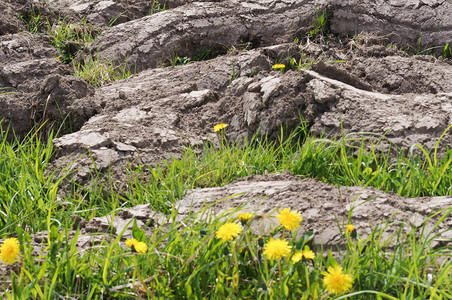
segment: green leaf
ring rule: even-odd
[[[328,266],[334,267],[335,266],[339,264],[337,262],[333,257],[331,250],[329,250],[328,253]]]
[[[132,235],[134,239],[140,242],[144,242],[146,241],[146,237],[144,232],[142,229],[137,226],[136,219],[134,219],[132,230]]]
[[[59,236],[59,232],[57,227],[54,225],[52,225],[51,228],[50,237],[52,241],[57,240],[58,240]]]
[[[310,232],[306,232],[295,244],[295,248],[298,250],[302,249],[304,245],[314,238],[314,232],[312,231],[308,231]]]

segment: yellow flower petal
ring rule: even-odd
[[[300,227],[300,223],[302,219],[301,215],[296,211],[290,211],[291,209],[290,208],[280,209],[279,212],[280,214],[275,216],[279,219],[279,223],[286,229],[290,231],[292,231]]]
[[[291,259],[293,263],[296,263],[300,261],[303,257],[303,255],[301,251],[296,253],[292,256],[292,258]]]
[[[225,123],[220,123],[214,126],[214,132],[218,132],[222,130],[229,125]]]
[[[348,291],[352,288],[353,279],[351,275],[343,273],[342,266],[337,265],[333,267],[328,267],[328,272],[324,273],[323,283],[328,291],[332,294],[336,295],[344,293]]]
[[[135,245],[138,241],[133,238],[131,239],[126,239],[125,243],[128,247],[132,248],[131,247]]]
[[[254,214],[248,212],[246,213],[239,214],[238,213],[237,218],[241,221],[247,222],[253,215]]]
[[[272,66],[272,69],[278,70],[286,68],[285,67],[285,65],[283,64],[276,64]]]
[[[288,242],[286,240],[276,239],[270,239],[270,241],[264,246],[264,250],[263,253],[268,259],[273,260],[278,260],[282,257],[286,257],[290,256],[291,252],[292,246],[289,246]]]
[[[17,239],[15,238],[8,238],[10,239],[5,239],[0,248],[0,260],[2,260],[6,263],[10,263],[11,264],[15,262],[18,257],[20,253],[19,243]]]
[[[219,227],[217,231],[216,232],[216,237],[223,240],[225,242],[231,240],[236,237],[237,237],[240,232],[242,231],[242,227],[239,224],[235,223],[226,223]]]
[[[141,253],[145,253],[147,251],[148,247],[146,244],[147,243],[142,242],[139,242],[135,243],[135,245],[133,245],[136,252]]]
[[[309,259],[315,259],[315,253],[313,251],[309,250],[303,250],[302,253],[304,257],[304,258]]]

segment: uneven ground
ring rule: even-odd
[[[449,59],[438,59],[431,55],[411,55],[401,49],[424,54],[442,50],[452,36],[452,4],[448,1],[329,1],[289,0],[161,1],[169,9],[151,15],[151,1],[70,1],[60,0],[50,1],[48,6],[37,1],[1,0],[0,6],[0,88],[12,93],[0,95],[0,114],[3,130],[9,126],[21,138],[37,123],[56,128],[67,117],[63,134],[54,140],[56,151],[52,169],[71,164],[75,181],[88,185],[93,165],[102,173],[111,167],[117,182],[125,181],[124,166],[130,162],[134,164],[153,164],[167,158],[180,155],[187,146],[200,147],[204,142],[216,142],[213,126],[220,122],[228,123],[227,138],[234,141],[253,136],[256,132],[276,138],[283,126],[288,132],[300,123],[300,115],[306,120],[314,134],[326,133],[331,136],[359,132],[383,134],[399,149],[408,149],[416,143],[431,151],[452,120],[452,66]],[[301,180],[287,174],[245,178],[225,187],[191,190],[180,203],[182,217],[188,204],[195,207],[239,193],[247,193],[222,202],[213,209],[217,214],[248,201],[252,210],[267,213],[279,207],[290,207],[301,211],[305,220],[303,229],[310,230],[316,225],[317,236],[316,243],[334,247],[340,243],[336,220],[344,220],[353,205],[352,221],[366,232],[368,228],[394,215],[394,221],[405,221],[415,226],[436,210],[452,206],[452,197],[420,198],[407,199],[393,194],[385,194],[374,189],[357,187],[337,187],[307,179]],[[100,29],[99,37],[76,55],[75,62],[80,63],[94,55],[98,61],[110,61],[135,73],[131,77],[95,88],[74,75],[73,66],[56,60],[59,53],[43,34],[30,34],[16,13],[29,14],[32,3],[54,21],[63,16],[72,22],[83,20]],[[311,35],[318,11],[328,11],[330,38]],[[206,49],[210,50],[204,60],[170,67],[171,57],[195,57]],[[305,68],[294,68],[283,73],[271,69],[276,62],[289,65],[292,58],[305,63]],[[87,222],[83,229],[88,233],[108,224],[108,217]],[[138,207],[123,215],[126,221],[138,211],[144,213],[143,220],[156,213]],[[448,131],[440,142],[440,152],[452,144],[452,135]],[[451,238],[451,231],[437,238],[443,241]],[[450,220],[443,223],[444,229],[452,226]],[[256,205],[263,197],[267,197],[261,206]],[[384,150],[389,142],[380,144]]]

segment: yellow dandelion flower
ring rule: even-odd
[[[312,251],[308,249],[306,249],[302,251],[302,254],[304,258],[309,259],[314,259],[315,257],[315,253]]]
[[[240,221],[247,222],[253,215],[253,214],[248,212],[246,213],[238,214],[237,217]]]
[[[219,227],[217,231],[216,232],[216,237],[223,240],[225,242],[231,240],[236,237],[237,237],[240,232],[242,231],[242,227],[239,224],[235,223],[226,223]]]
[[[346,229],[349,233],[353,233],[351,232],[355,231],[355,227],[351,224],[347,224]]]
[[[328,272],[324,273],[323,283],[328,291],[332,294],[336,295],[344,293],[348,291],[352,288],[353,279],[351,275],[343,273],[342,266],[337,265],[333,267],[328,267]]]
[[[229,125],[225,123],[220,123],[216,125],[215,124],[214,129],[215,134],[216,132],[220,132],[222,130]]]
[[[143,242],[136,242],[133,246],[134,250],[139,253],[146,253],[146,252],[148,248],[147,244]]]
[[[290,231],[292,231],[300,227],[300,223],[302,219],[301,215],[296,211],[290,211],[290,208],[280,209],[279,212],[280,214],[275,216],[279,219],[279,223],[286,229]]]
[[[293,263],[297,263],[298,262],[303,258],[303,254],[300,250],[300,252],[295,253],[292,257],[291,259]]]
[[[15,262],[18,257],[20,253],[19,243],[17,239],[15,238],[8,238],[10,239],[5,239],[0,248],[0,260],[2,260],[6,263],[10,263],[11,264]]]
[[[276,70],[280,70],[285,68],[286,66],[283,64],[276,64],[272,66],[272,69]]]
[[[294,254],[291,259],[294,262],[292,263],[296,263],[298,262],[304,258],[306,260],[310,259],[314,259],[315,257],[315,253],[312,251],[308,249],[307,249],[300,251]]]
[[[268,259],[273,260],[278,260],[282,257],[286,257],[290,256],[292,246],[289,246],[288,242],[286,240],[276,239],[270,239],[270,241],[264,246],[264,250],[263,253]]]
[[[132,251],[134,251],[140,253],[144,253],[147,251],[148,247],[146,243],[142,242],[139,241],[133,238],[131,239],[127,239],[125,242],[126,245],[132,249]]]
[[[135,245],[138,241],[133,238],[131,239],[126,239],[125,243],[128,247],[132,248],[131,247]]]

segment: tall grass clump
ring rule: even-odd
[[[32,132],[22,141],[15,140],[11,143],[7,140],[8,131],[4,132],[2,131],[1,135],[0,154],[0,193],[0,235],[12,232],[16,226],[20,226],[30,232],[35,232],[47,229],[47,218],[51,218],[55,222],[59,222],[66,217],[62,208],[66,204],[61,202],[58,196],[58,188],[59,184],[64,178],[64,172],[60,174],[56,172],[50,174],[46,174],[47,168],[50,160],[53,154],[52,133],[47,141],[42,141],[37,132]]]

